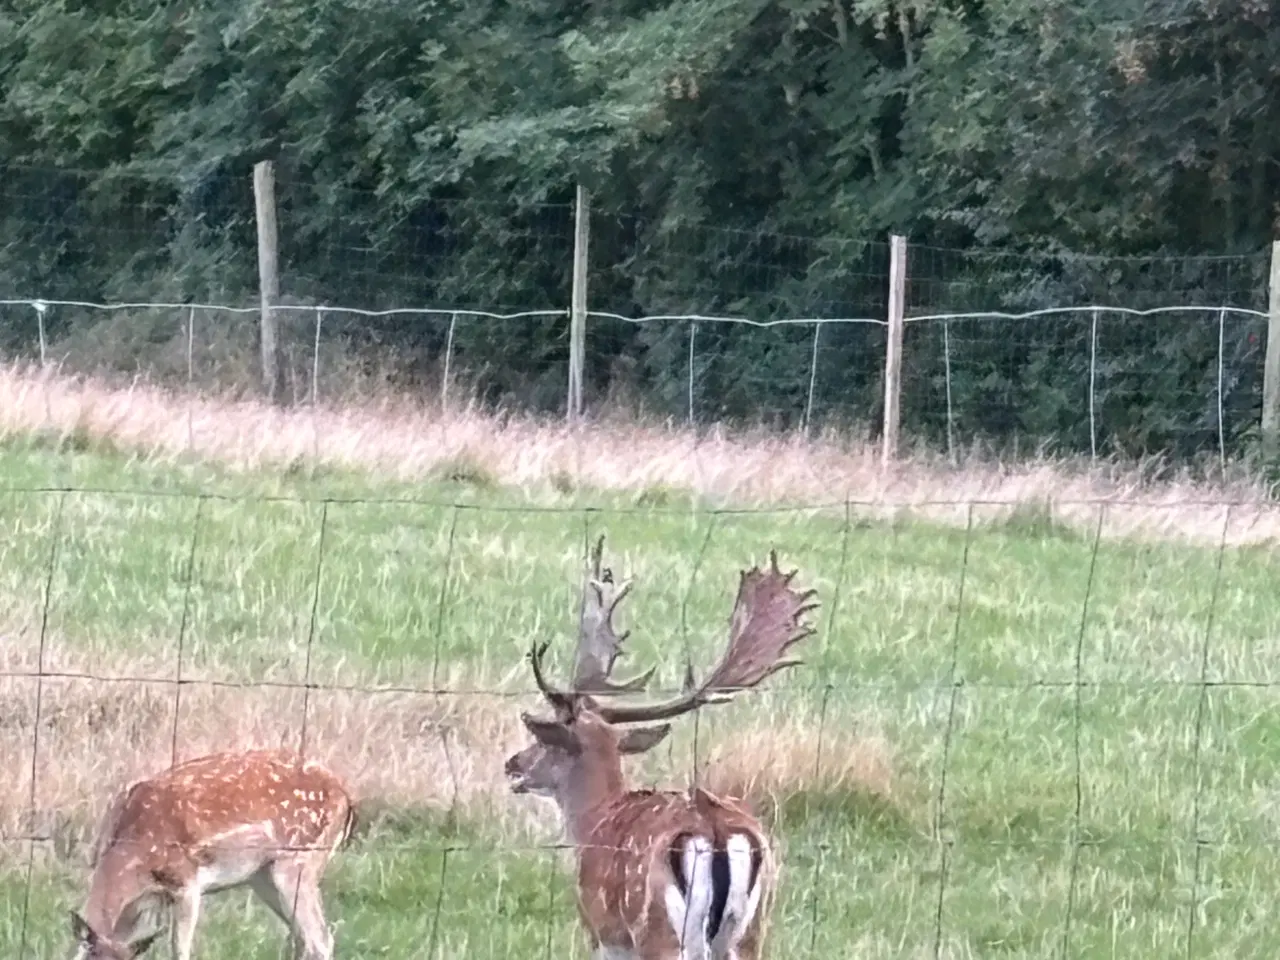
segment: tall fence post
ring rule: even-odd
[[[900,416],[901,367],[906,278],[906,237],[893,234],[890,245],[890,260],[884,388],[885,386],[882,458],[882,465],[888,466],[896,458],[899,434]]]
[[[1264,456],[1269,460],[1274,459],[1280,446],[1277,435],[1280,430],[1280,241],[1272,241],[1269,281],[1269,311],[1264,370],[1261,432]]]
[[[260,337],[263,383],[264,391],[273,403],[279,403],[283,394],[283,379],[279,359],[279,335],[277,319],[274,307],[279,300],[280,292],[278,268],[278,231],[273,162],[261,161],[254,165],[253,180],[256,217],[261,316],[260,321]]]
[[[585,356],[585,335],[587,304],[588,258],[589,236],[589,204],[587,190],[580,184],[576,187],[574,244],[570,322],[570,347],[567,414],[569,421],[577,421],[582,415]]]

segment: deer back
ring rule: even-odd
[[[126,849],[130,860],[181,885],[189,872],[234,846],[237,835],[255,833],[259,849],[252,854],[263,861],[284,852],[299,852],[315,849],[330,851],[346,840],[354,826],[355,806],[349,789],[342,779],[317,762],[305,760],[286,751],[263,750],[234,753],[219,753],[183,763],[162,774],[131,785],[103,819],[106,830],[96,845],[99,863],[111,849]]]

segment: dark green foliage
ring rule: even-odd
[[[1265,309],[1267,253],[1280,186],[1280,95],[1273,65],[1280,20],[1268,5],[1155,0],[1018,3],[976,0],[891,4],[886,0],[699,0],[440,4],[434,0],[241,0],[184,4],[3,1],[0,5],[0,298],[251,304],[257,293],[250,169],[261,158],[276,160],[284,293],[292,311],[284,329],[298,396],[306,396],[315,306],[435,309],[434,314],[323,314],[326,371],[380,366],[407,387],[436,390],[454,310],[553,312],[511,321],[460,314],[452,325],[453,367],[479,401],[559,412],[564,404],[574,184],[593,193],[590,307],[605,314],[741,316],[755,321],[884,318],[890,232],[910,236],[910,314],[1201,304],[1203,312],[1133,316],[1084,310],[1027,320],[923,320],[909,325],[904,362],[903,428],[929,442],[1185,457],[1249,449],[1258,412],[1263,326],[1236,312],[1219,325],[1218,307]],[[882,404],[883,326],[851,322],[814,326],[628,321],[601,315],[589,324],[587,403],[624,405],[655,416],[783,427],[875,424]],[[229,379],[249,374],[254,346],[251,315],[202,317],[211,344],[188,371],[182,317],[117,315],[108,329],[99,310],[59,307],[46,316],[45,337],[104,368]],[[38,336],[33,310],[0,307],[0,351],[33,354]]]

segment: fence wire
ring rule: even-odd
[[[785,955],[1003,955],[1011,948],[1054,956],[1216,956],[1232,945],[1272,951],[1280,937],[1270,918],[1272,859],[1280,841],[1269,793],[1280,770],[1273,729],[1277,617],[1270,605],[1280,570],[1271,554],[1231,545],[1240,510],[1221,504],[1216,542],[1206,547],[1118,540],[1107,527],[1126,501],[1081,503],[1087,521],[1074,525],[990,524],[974,502],[953,529],[867,522],[849,501],[828,511],[536,510],[442,503],[13,489],[0,492],[0,568],[12,630],[0,646],[0,738],[25,775],[11,780],[0,816],[0,880],[15,907],[0,929],[7,956],[42,956],[61,941],[68,890],[85,890],[80,856],[91,818],[125,782],[217,748],[274,743],[323,759],[353,782],[368,812],[365,831],[336,856],[324,889],[340,949],[424,956],[587,955],[573,910],[572,847],[527,797],[507,795],[502,760],[527,742],[517,716],[538,699],[519,659],[532,638],[552,637],[554,670],[568,666],[585,545],[607,531],[608,565],[637,584],[621,615],[635,662],[661,665],[653,696],[681,690],[688,674],[704,675],[722,641],[737,572],[773,546],[823,602],[801,666],[738,699],[677,724],[669,753],[627,761],[634,784],[746,793],[759,805],[784,867],[769,937]],[[229,918],[212,910],[202,941],[220,957]],[[261,929],[267,956],[279,931]]]

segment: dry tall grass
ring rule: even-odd
[[[360,796],[398,806],[444,809],[473,806],[491,796],[500,785],[502,752],[519,738],[519,720],[507,701],[497,694],[459,697],[191,684],[178,689],[172,682],[172,664],[139,657],[92,660],[72,647],[53,643],[46,652],[45,672],[88,676],[46,677],[41,683],[37,732],[37,679],[11,675],[36,670],[35,644],[0,641],[0,693],[0,755],[14,760],[0,789],[0,833],[11,835],[31,831],[77,847],[115,790],[131,780],[166,768],[168,764],[220,749],[259,746],[300,747],[305,730],[305,751],[329,762],[352,779]],[[157,678],[152,681],[101,678]],[[34,751],[35,790],[31,780]]]
[[[891,745],[884,737],[874,734],[861,734],[842,724],[825,724],[819,736],[819,725],[815,720],[777,717],[768,725],[753,725],[739,731],[731,740],[718,742],[712,749],[701,778],[710,791],[751,799],[756,808],[767,813],[775,812],[787,798],[804,793],[860,795],[889,804],[900,802],[902,791]]]
[[[350,779],[365,809],[420,809],[520,830],[535,826],[543,833],[553,825],[547,807],[510,798],[502,770],[505,757],[528,742],[518,711],[533,705],[502,694],[501,678],[449,676],[449,688],[496,690],[493,694],[442,695],[190,684],[177,691],[170,663],[135,656],[106,662],[59,643],[47,645],[44,672],[79,676],[46,676],[40,683],[37,733],[37,680],[31,676],[37,665],[36,645],[0,635],[0,752],[7,775],[0,783],[0,837],[48,836],[59,856],[81,856],[94,827],[114,792],[132,780],[164,769],[171,763],[216,750],[262,746],[300,747],[306,716],[305,749]],[[816,728],[806,723],[778,723],[775,716],[755,717],[739,740],[713,754],[703,774],[710,785],[767,805],[776,795],[794,792],[866,792],[889,800],[895,782],[886,744],[845,731],[826,731],[823,763],[815,756]],[[678,777],[678,770],[663,770],[658,778]]]
[[[953,505],[983,501],[983,516],[994,519],[1026,506],[1068,525],[1092,527],[1099,502],[1108,502],[1107,534],[1183,537],[1216,543],[1223,533],[1223,503],[1233,502],[1229,540],[1236,543],[1270,540],[1280,533],[1280,508],[1270,505],[1262,482],[1245,474],[1216,484],[1189,478],[1153,481],[1150,469],[1109,463],[1090,465],[1043,459],[1007,464],[973,457],[958,467],[920,456],[884,471],[876,445],[832,434],[812,439],[756,433],[732,434],[612,419],[574,426],[515,415],[495,416],[468,409],[440,413],[400,398],[343,407],[278,409],[254,400],[227,400],[137,383],[128,389],[15,364],[0,367],[0,437],[45,431],[103,443],[158,460],[194,454],[235,469],[284,468],[305,464],[363,471],[382,478],[411,481],[456,474],[542,491],[549,496],[579,487],[636,494],[687,493],[714,504],[753,505],[856,503],[861,511],[880,514],[913,513],[952,523],[964,516]]]

